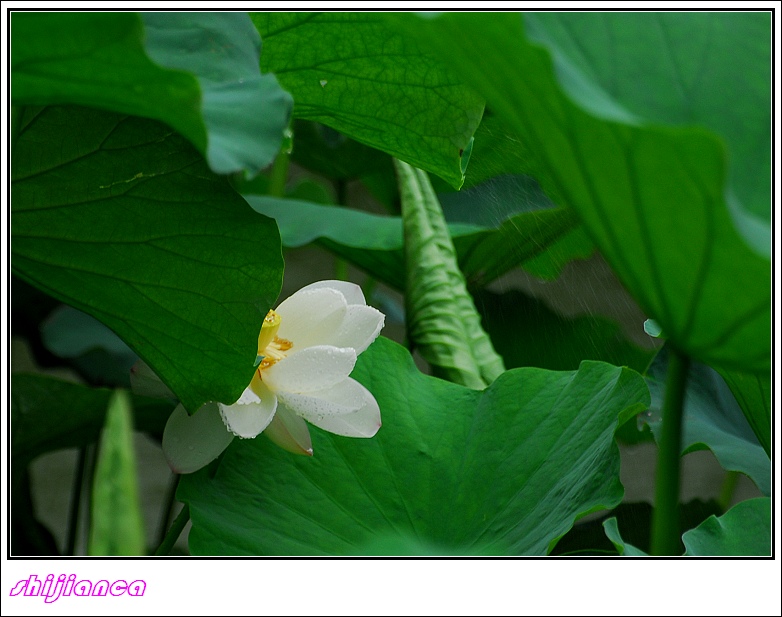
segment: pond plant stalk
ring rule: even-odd
[[[87,461],[91,455],[94,460],[94,446],[86,445],[80,448],[78,453],[77,466],[72,486],[67,528],[66,542],[63,555],[76,556],[77,535],[79,514],[83,496],[82,490],[84,485],[87,466]]]
[[[662,425],[655,482],[655,505],[652,522],[651,553],[656,556],[669,556],[681,554],[679,507],[681,443],[684,396],[689,364],[689,357],[671,347],[670,351],[662,417]]]
[[[190,518],[189,505],[185,504],[179,514],[173,522],[163,540],[154,553],[155,556],[164,556],[170,554],[177,540],[181,534]]]

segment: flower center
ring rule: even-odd
[[[287,356],[286,352],[292,348],[293,343],[286,339],[282,339],[276,336],[275,335],[273,341],[268,344],[263,353],[264,358],[260,364],[259,369],[260,370],[266,369]]]
[[[279,337],[275,335],[280,328],[281,318],[274,310],[270,310],[264,319],[262,329],[258,341],[258,355],[263,357],[257,371],[258,377],[261,377],[261,371],[268,368],[287,356],[287,352],[293,347],[293,342]]]

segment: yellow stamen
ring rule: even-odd
[[[286,352],[292,348],[293,343],[287,340],[275,336],[273,341],[267,345],[262,354],[264,357],[260,365],[260,369],[266,369],[287,356]]]
[[[292,342],[286,339],[279,338],[275,335],[273,343],[279,349],[284,352],[292,348],[293,344]]]
[[[293,347],[293,343],[289,340],[281,338],[275,335],[279,329],[281,322],[281,318],[275,311],[270,310],[265,317],[262,328],[258,340],[258,355],[263,357],[256,374],[261,378],[261,371],[268,368],[287,356],[287,352]]]

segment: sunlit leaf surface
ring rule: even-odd
[[[649,400],[642,378],[632,371],[600,363],[585,363],[577,373],[522,369],[506,372],[482,393],[419,373],[405,349],[381,337],[361,355],[353,375],[376,396],[384,423],[376,437],[366,440],[343,438],[313,429],[313,457],[293,457],[264,439],[234,440],[216,469],[209,468],[182,478],[178,496],[190,505],[193,527],[189,541],[193,554],[262,554],[285,555],[360,554],[377,534],[403,535],[446,552],[505,554],[545,554],[553,542],[570,528],[579,513],[619,504],[623,492],[618,479],[618,450],[612,436],[620,415],[636,412]]]

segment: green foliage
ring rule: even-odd
[[[764,372],[770,365],[770,264],[767,251],[756,252],[736,229],[726,185],[725,149],[722,140],[706,128],[643,124],[641,118],[625,113],[620,102],[597,90],[580,71],[566,81],[581,83],[580,89],[563,85],[562,72],[552,58],[559,58],[559,48],[538,46],[529,40],[520,15],[460,13],[427,18],[398,13],[392,17],[488,100],[488,105],[518,136],[528,168],[554,202],[574,208],[600,250],[642,307],[661,325],[670,340],[695,359],[729,368]],[[619,44],[612,48],[612,71],[621,64],[635,71],[632,59]],[[676,57],[687,57],[695,38],[677,38]],[[756,96],[731,90],[731,100],[743,100],[736,105],[755,104]],[[768,140],[767,123],[757,130],[738,137]],[[669,86],[658,95],[681,98],[680,90]],[[722,49],[734,49],[714,36],[710,42]],[[710,87],[724,92],[723,82],[709,81]],[[730,55],[738,72],[744,64]],[[764,24],[767,16],[754,14]]]
[[[471,286],[486,285],[509,270],[520,265],[533,274],[546,278],[555,278],[570,259],[588,256],[593,250],[590,242],[581,242],[577,229],[571,237],[574,220],[572,213],[562,208],[544,208],[519,213],[501,221],[497,228],[489,228],[470,223],[449,222],[448,226],[457,254],[460,269]],[[245,194],[245,199],[258,212],[274,218],[278,224],[283,244],[288,247],[297,247],[316,241],[334,253],[360,266],[374,277],[399,290],[404,290],[405,280],[402,222],[400,217],[378,215],[355,209],[330,206],[297,200]]]
[[[618,325],[606,319],[591,315],[572,318],[566,318],[549,309],[544,303],[518,291],[510,291],[500,294],[484,291],[476,296],[476,304],[482,315],[486,329],[495,347],[509,368],[532,366],[554,370],[575,370],[583,359],[598,360],[621,366],[627,366],[641,373],[645,372],[654,355],[654,351],[642,349],[627,340],[620,331]]]
[[[58,547],[34,506],[31,462],[43,453],[94,444],[105,426],[94,484],[90,554],[145,554],[132,451],[132,425],[165,442],[185,472],[216,456],[209,467],[184,477],[178,493],[188,504],[155,554],[167,554],[192,511],[191,551],[197,554],[349,555],[445,555],[643,554],[663,539],[673,554],[767,556],[770,543],[769,498],[747,500],[724,514],[716,502],[680,504],[674,486],[680,454],[709,447],[724,468],[744,473],[769,495],[772,410],[770,372],[770,19],[768,13],[204,13],[12,13],[11,18],[11,253],[14,346],[30,351],[32,367],[76,369],[84,385],[19,372],[11,376],[12,553],[57,554]],[[418,372],[408,351],[382,338],[361,354],[352,376],[373,393],[384,425],[372,439],[346,438],[312,428],[313,457],[296,457],[265,439],[232,439],[215,404],[237,401],[255,369],[259,325],[282,287],[283,249],[314,242],[339,257],[333,278],[346,278],[354,265],[370,275],[363,288],[370,304],[384,298],[378,280],[405,294],[385,321],[406,324],[409,343],[444,381]],[[486,286],[518,266],[544,281],[557,278],[567,264],[599,251],[649,318],[644,326],[690,367],[684,404],[671,404],[673,414],[684,411],[684,442],[660,453],[668,470],[656,482],[671,489],[653,511],[667,522],[651,536],[652,506],[621,503],[617,426],[635,439],[638,414],[659,434],[666,354],[637,349],[599,314],[569,319],[518,292],[500,293]],[[74,553],[81,485],[93,482],[84,448],[74,489],[65,553]],[[158,401],[99,388],[128,384],[128,366],[140,356],[132,381],[172,400]],[[389,216],[377,216],[364,188],[381,201]],[[575,521],[610,507],[599,519]]]
[[[400,35],[386,25],[381,15],[373,13],[252,13],[251,17],[264,42],[261,68],[278,76],[282,85],[294,95],[294,115],[299,118],[321,122],[363,143],[379,149],[411,164],[436,174],[457,188],[463,183],[462,157],[481,118],[484,102],[432,58],[421,53],[414,41]]]
[[[529,39],[551,49],[557,79],[566,93],[596,116],[621,120],[630,115],[655,122],[683,126],[696,124],[708,127],[725,141],[731,154],[729,158],[728,185],[745,210],[767,223],[770,218],[770,184],[755,180],[770,174],[769,126],[771,121],[769,68],[770,48],[770,13],[705,12],[675,13],[551,13],[526,13],[524,17]]]
[[[578,372],[551,372],[538,369],[519,369],[502,374],[484,393],[420,374],[405,350],[381,337],[360,357],[353,376],[374,394],[382,411],[384,425],[372,440],[355,440],[313,431],[313,458],[290,456],[264,440],[234,440],[216,470],[208,469],[183,477],[177,497],[189,504],[194,527],[190,537],[191,550],[197,554],[357,554],[376,534],[394,533],[415,537],[444,551],[543,555],[583,512],[618,505],[623,491],[618,480],[618,450],[612,436],[619,417],[636,412],[648,402],[646,389],[637,373],[600,363],[584,363]]]
[[[270,163],[279,149],[292,104],[290,96],[280,88],[273,76],[261,75],[258,62],[261,41],[245,13],[151,13],[147,14],[86,12],[82,13],[18,12],[12,18],[13,65],[11,70],[14,105],[77,104],[163,121],[188,139],[207,159],[214,172],[223,173],[244,170],[255,173]]]
[[[61,357],[66,358],[78,357],[94,349],[104,349],[119,356],[124,356],[132,364],[136,357],[121,340],[107,327],[87,314],[67,306],[62,306],[53,312],[42,326],[42,339],[49,350]]]
[[[119,390],[114,392],[110,399],[99,450],[92,495],[92,526],[90,532],[88,552],[94,556],[125,556],[142,555],[146,553],[143,521],[140,508],[132,434],[131,406],[128,394],[124,391]]]
[[[59,449],[81,447],[95,442],[105,422],[106,412],[111,394],[111,390],[92,388],[41,375],[13,374],[11,381],[11,450],[15,463],[21,465],[42,454]],[[144,397],[132,397],[135,429],[160,437],[172,407],[170,403]]]
[[[460,267],[469,274],[472,285],[485,285],[518,265],[534,276],[545,279],[555,279],[570,260],[587,258],[594,253],[594,246],[585,234],[572,210],[558,207],[549,200],[535,180],[529,176],[515,174],[490,177],[480,184],[458,192],[442,192],[438,194],[447,221],[468,223],[497,231],[477,234],[455,239],[460,257]]]
[[[618,528],[617,519],[613,517],[606,520],[603,524],[607,538],[609,538],[616,549],[621,556],[648,556],[648,554],[632,545],[624,542],[619,533]]]
[[[482,191],[490,196],[486,203],[469,203],[469,211],[480,216],[498,210],[505,210],[513,201],[523,203],[525,212],[530,212],[529,204],[547,204],[551,211],[541,210],[531,219],[530,215],[513,217],[506,222],[506,243],[493,245],[492,249],[478,252],[483,269],[489,272],[504,273],[493,262],[497,260],[510,260],[538,278],[553,279],[558,276],[565,264],[574,259],[585,259],[594,253],[595,247],[572,209],[552,203],[537,183],[527,174],[531,168],[529,157],[513,132],[501,120],[487,113],[476,132],[471,162],[466,174],[464,195],[461,200],[467,202],[470,189],[486,188]],[[512,192],[496,196],[492,195],[498,183],[507,178],[525,178]],[[447,200],[443,200],[446,216],[450,220]],[[486,275],[480,278],[487,283],[494,277]],[[529,234],[538,227],[542,234]]]
[[[738,504],[721,517],[711,516],[695,529],[684,534],[682,539],[687,550],[685,555],[696,556],[771,556],[771,502],[769,497],[748,500]]]
[[[487,334],[483,329],[472,299],[467,291],[464,277],[458,267],[455,251],[441,208],[425,172],[415,169],[404,163],[397,161],[401,197],[405,244],[406,272],[406,319],[408,335],[421,354],[435,370],[451,381],[477,389],[481,389],[493,382],[504,370],[503,360],[496,353]]]
[[[259,56],[261,45],[257,32],[246,14],[233,12],[205,13],[152,12],[143,14],[146,52],[153,61],[164,66],[188,72],[195,76],[201,91],[201,114],[209,136],[205,156],[213,171],[222,174],[245,170],[254,175],[273,161],[282,144],[284,130],[288,124],[293,101],[289,93],[281,89],[274,75],[261,75],[259,69]]]
[[[771,448],[771,387],[770,374],[749,374],[736,371],[719,370],[720,374],[726,382],[745,415],[756,436],[766,453],[770,458]]]
[[[553,554],[557,555],[610,554],[628,555],[632,552],[631,546],[642,555],[648,554],[651,540],[651,522],[654,509],[649,502],[624,502],[601,517],[586,521],[580,521],[556,545]],[[722,514],[723,511],[715,501],[702,501],[698,499],[680,504],[679,515],[679,530],[678,535],[693,528],[709,516]],[[682,544],[680,553],[685,550]]]
[[[313,121],[296,120],[293,125],[294,145],[291,156],[292,160],[306,168],[333,180],[350,180],[377,173],[381,173],[392,178],[393,183],[394,170],[391,156],[378,149],[367,146],[352,139],[328,126]]]
[[[191,412],[207,400],[236,401],[252,375],[261,320],[278,293],[283,269],[275,223],[252,212],[224,179],[212,174],[199,154],[181,137],[157,122],[81,108],[50,107],[26,113],[14,152],[12,221],[14,273],[50,294],[90,314],[113,330],[158,373]]]
[[[74,103],[167,121],[202,151],[206,150],[207,138],[206,129],[199,115],[200,92],[196,79],[191,75],[158,66],[149,59],[143,48],[144,29],[140,15],[131,13],[68,13],[20,12],[13,16],[11,34],[13,52],[12,75],[13,103],[19,105],[58,103]]]
[[[479,556],[491,554],[464,548],[456,549],[452,547],[448,548],[423,541],[415,537],[392,533],[378,534],[356,550],[356,555],[381,557],[386,556],[406,556],[410,557],[431,556],[458,556],[471,555]]]
[[[60,358],[68,359],[93,382],[99,385],[130,387],[129,372],[138,358],[122,340],[101,322],[83,312],[66,305],[61,305],[50,314],[40,327],[42,342],[47,349]]]
[[[771,494],[771,461],[761,446],[727,385],[716,371],[702,364],[692,364],[687,375],[682,440],[682,454],[706,448],[711,450],[724,469],[741,472],[750,477],[764,495]],[[664,348],[656,357],[647,374],[647,381],[652,397],[648,421],[655,438],[659,440],[662,423],[660,418],[668,360],[668,350]]]

